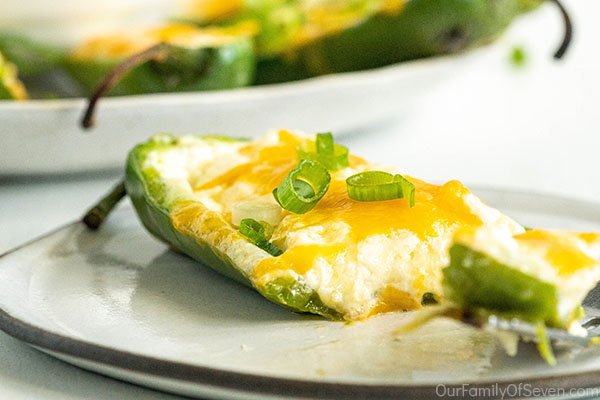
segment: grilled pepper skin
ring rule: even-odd
[[[41,74],[49,71],[59,66],[64,56],[63,52],[59,49],[45,44],[39,43],[28,38],[13,34],[4,32],[0,32],[0,51],[8,59],[18,68],[20,75],[24,78]]]
[[[151,61],[137,67],[131,71],[111,90],[110,95],[132,95],[152,93],[200,91],[226,89],[247,86],[254,78],[256,64],[253,46],[250,38],[240,38],[239,40],[217,47],[187,48],[167,45],[168,57],[164,62]],[[67,58],[64,64],[65,68],[87,92],[92,92],[107,74],[120,63],[123,59],[109,60],[100,58],[94,59],[82,59],[72,56]]]
[[[149,142],[136,146],[129,154],[126,167],[126,189],[141,222],[150,233],[176,251],[182,253],[224,275],[256,290],[266,298],[275,303],[296,312],[318,314],[331,319],[337,320],[341,319],[340,313],[324,305],[316,293],[301,282],[291,279],[278,279],[263,286],[255,285],[252,281],[233,261],[229,255],[219,250],[204,238],[178,231],[174,225],[170,215],[174,208],[193,201],[188,193],[178,192],[161,179],[159,171],[145,163],[150,153],[170,150],[182,145],[177,137],[169,135],[161,135],[153,137]],[[208,215],[212,230],[223,230],[234,241],[248,241],[227,222],[217,215]],[[197,139],[209,141],[215,140],[232,142],[239,139],[210,136],[202,136]],[[251,246],[251,253],[264,252],[259,247]]]
[[[486,255],[461,244],[454,244],[450,250],[450,265],[443,270],[443,286],[446,299],[450,301],[461,309],[470,311],[496,315],[510,319],[515,318],[534,323],[543,323],[547,325],[561,328],[565,327],[565,323],[557,317],[557,295],[555,287],[551,284],[540,280],[501,263]]]
[[[303,63],[308,73],[313,75],[369,69],[404,61],[444,54],[454,53],[489,42],[497,37],[520,11],[517,0],[411,0],[396,14],[379,14],[356,26],[303,47],[290,56]]]
[[[542,0],[409,0],[396,11],[382,11],[369,16],[346,28],[334,33],[330,33],[304,44],[296,45],[291,34],[287,45],[281,44],[281,37],[302,23],[302,18],[294,19],[280,27],[281,35],[273,35],[273,24],[264,23],[269,20],[269,9],[262,10],[263,15],[255,19],[269,32],[258,36],[257,50],[259,55],[256,84],[274,83],[326,74],[369,69],[415,59],[458,52],[488,43],[500,35],[516,16],[535,8]],[[251,18],[253,12],[245,11]]]

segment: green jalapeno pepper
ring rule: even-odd
[[[494,39],[501,34],[514,18],[540,4],[541,0],[356,0],[354,1],[310,2],[303,1],[247,2],[237,13],[213,22],[224,23],[229,21],[254,20],[260,27],[256,45],[260,60],[258,70],[257,83],[271,83],[325,74],[370,69],[408,60],[456,52],[481,45]]]
[[[514,318],[534,324],[566,329],[570,328],[572,323],[581,317],[579,311],[586,294],[593,289],[600,274],[600,266],[594,248],[600,240],[600,234],[536,229],[530,229],[516,235],[508,235],[483,229],[475,232],[463,231],[454,238],[455,242],[450,251],[450,264],[443,271],[443,284],[446,301],[457,308],[482,317],[493,315],[509,320]]]
[[[57,67],[60,63],[64,55],[62,51],[55,47],[38,42],[22,36],[4,32],[0,32],[0,52],[16,66],[21,77],[28,77],[47,72]]]
[[[88,91],[96,89],[103,78],[118,66],[129,61],[128,70],[110,91],[111,95],[130,95],[147,93],[193,91],[222,89],[246,86],[252,81],[255,69],[255,61],[252,40],[252,32],[243,28],[212,28],[200,29],[187,25],[169,25],[151,29],[139,29],[131,32],[92,39],[76,49],[66,58],[65,66],[69,73]]]
[[[17,76],[17,68],[13,64],[6,61],[0,52],[0,100],[23,100],[28,97],[27,92],[24,86]]]
[[[493,315],[508,319],[515,318],[541,326],[570,329],[585,295],[600,277],[600,264],[586,246],[600,242],[600,234],[536,230],[525,230],[515,222],[483,205],[456,180],[441,186],[412,183],[416,196],[412,205],[400,197],[380,196],[389,185],[364,185],[363,191],[379,195],[366,202],[353,200],[347,176],[348,168],[364,169],[369,163],[356,157],[348,157],[348,164],[343,170],[330,171],[318,161],[303,159],[308,139],[281,130],[276,141],[271,135],[252,143],[238,139],[209,136],[177,137],[163,134],[135,147],[128,155],[125,181],[85,215],[84,223],[95,230],[114,205],[125,195],[129,195],[140,219],[149,232],[173,248],[229,277],[254,288],[271,301],[295,311],[315,313],[333,319],[360,319],[380,312],[415,309],[422,303],[440,302],[440,310],[457,310],[455,317]],[[357,286],[356,274],[370,265],[358,266],[358,259],[365,260],[372,256],[376,259],[393,260],[382,269],[370,270],[368,279]],[[323,134],[317,136],[316,148],[333,150],[335,143]],[[402,279],[391,281],[387,279],[386,268],[401,268]],[[353,248],[368,242],[369,252],[358,256]],[[359,230],[372,232],[366,239],[351,235]],[[404,232],[392,244],[388,241],[390,232]],[[431,237],[428,226],[445,226]],[[475,215],[498,215],[484,222]],[[445,240],[434,245],[428,240],[445,236]],[[395,259],[398,247],[407,258]]]
[[[180,186],[177,182],[171,181],[158,171],[152,160],[159,160],[163,157],[185,157],[185,152],[201,143],[205,149],[225,143],[236,143],[236,139],[211,136],[181,139],[168,135],[155,136],[147,143],[139,145],[130,152],[127,163],[125,184],[126,190],[142,222],[149,232],[172,248],[185,254],[224,275],[254,288],[269,300],[294,311],[319,314],[332,319],[341,319],[339,313],[323,304],[316,292],[297,280],[282,278],[273,280],[264,285],[256,285],[250,278],[250,272],[240,266],[269,256],[266,252],[250,242],[219,215],[195,201],[187,183]],[[185,207],[188,203],[194,205],[194,218],[201,220],[203,228],[193,233],[179,230],[174,226],[172,215],[175,210]]]
[[[518,0],[491,1],[487,0],[474,1],[454,0],[409,0],[403,8],[392,12],[381,12],[348,29],[301,47],[287,55],[283,62],[287,59],[302,63],[310,75],[318,75],[330,73],[369,69],[404,61],[443,54],[454,53],[486,43],[496,38],[521,11]]]
[[[446,304],[439,312],[477,326],[487,324],[492,316],[507,321],[519,320],[527,322],[535,331],[539,353],[546,362],[552,365],[556,363],[551,344],[546,332],[546,327],[578,331],[577,320],[582,317],[581,303],[587,293],[594,287],[599,275],[598,262],[585,248],[600,237],[596,234],[577,234],[565,232],[538,230],[529,230],[511,238],[497,236],[493,239],[485,234],[459,237],[450,250],[450,264],[443,271],[443,288]]]
[[[538,278],[520,271],[515,268],[499,262],[491,257],[460,244],[455,244],[450,250],[450,265],[443,270],[444,293],[447,299],[462,309],[496,315],[509,319],[515,318],[534,323],[543,323],[549,326],[564,327],[566,322],[557,317],[558,295],[555,286]]]

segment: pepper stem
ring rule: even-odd
[[[126,189],[123,181],[121,181],[93,207],[87,211],[82,220],[83,223],[91,230],[97,230],[103,223],[110,213],[126,195]]]
[[[555,53],[554,56],[555,59],[561,59],[569,48],[572,41],[573,33],[573,25],[572,20],[568,12],[560,0],[550,0],[558,7],[562,17],[564,25],[564,32],[563,39],[559,47]]]
[[[85,129],[92,128],[95,122],[94,118],[96,106],[99,99],[103,97],[122,80],[125,74],[126,74],[136,67],[149,61],[164,61],[167,56],[167,49],[165,43],[159,43],[127,58],[108,73],[97,88],[89,98],[87,107],[81,122],[81,126]]]

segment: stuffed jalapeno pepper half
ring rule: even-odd
[[[382,312],[420,309],[422,301],[432,297],[461,309],[492,313],[556,327],[569,328],[585,295],[600,278],[599,251],[600,235],[537,230],[528,231],[507,216],[483,203],[457,180],[435,185],[404,175],[399,170],[367,162],[331,140],[331,135],[319,134],[316,139],[281,130],[252,142],[216,137],[159,135],[130,151],[126,174],[126,189],[144,226],[155,236],[173,248],[228,276],[254,288],[269,300],[295,311],[319,314],[332,319],[359,320]]]
[[[109,73],[119,66],[123,68],[123,75],[112,82],[109,94],[116,95],[128,95],[150,93],[212,90],[234,88],[248,85],[254,79],[255,61],[252,39],[254,30],[248,25],[223,28],[215,27],[201,29],[191,25],[179,24],[170,24],[152,28],[137,28],[90,39],[75,49],[66,57],[65,66],[71,75],[90,93],[95,89]]]
[[[515,18],[541,4],[542,0],[357,0],[350,1],[324,0],[266,1],[234,1],[218,2],[220,7],[213,6],[211,2],[204,2],[206,10],[204,20],[208,23],[238,23],[242,21],[253,21],[259,28],[256,45],[260,60],[257,79],[259,83],[270,83],[331,73],[369,69],[408,60],[456,52],[488,43],[498,37]]]

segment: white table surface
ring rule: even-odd
[[[538,191],[600,201],[600,58],[598,51],[600,1],[594,0],[572,0],[567,2],[574,14],[577,30],[575,43],[565,63],[552,63],[549,58],[561,31],[556,10],[548,7],[527,21],[521,21],[500,44],[495,56],[473,67],[427,96],[413,114],[364,132],[359,132],[341,139],[355,151],[370,158],[401,166],[410,174],[435,181],[457,178],[469,184]],[[78,217],[119,177],[115,175],[99,177],[67,177],[38,180],[31,179],[0,181],[0,253]],[[50,358],[5,335],[0,332],[0,399],[171,399],[176,397],[152,391],[89,373]],[[515,69],[507,62],[509,50],[515,44],[524,46],[530,59],[525,68]]]

